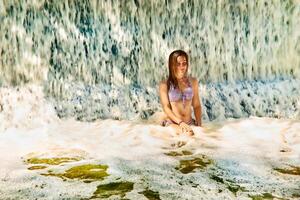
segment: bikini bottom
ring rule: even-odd
[[[161,124],[161,125],[165,127],[168,126],[172,124],[176,124],[176,123],[169,119],[166,119],[162,121]],[[196,120],[192,119],[186,124],[191,125],[195,125],[196,127]]]

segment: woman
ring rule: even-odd
[[[162,123],[163,126],[171,126],[175,128],[177,134],[183,133],[187,133],[190,135],[194,134],[190,126],[193,125],[202,126],[201,111],[201,106],[199,98],[198,89],[198,82],[195,78],[187,76],[188,68],[188,57],[187,53],[181,50],[176,50],[171,53],[169,57],[169,61],[168,65],[169,69],[169,76],[167,80],[164,80],[160,83],[159,88],[160,99],[164,112],[166,116]],[[192,117],[192,107],[193,107],[195,121]]]

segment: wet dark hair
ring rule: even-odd
[[[187,64],[188,62],[188,56],[186,52],[182,50],[174,50],[169,56],[169,60],[168,64],[169,70],[169,75],[167,81],[167,86],[168,90],[170,89],[170,85],[174,85],[175,88],[178,88],[178,82],[175,76],[177,62],[177,58],[180,56],[184,56],[186,58]]]

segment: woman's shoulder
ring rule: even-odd
[[[162,80],[159,84],[159,90],[163,91],[167,91],[167,80]]]
[[[198,82],[197,78],[190,76],[189,79],[192,85],[193,84],[194,86],[194,84],[198,84]]]
[[[163,79],[165,80],[160,81],[159,85],[162,86],[167,86],[167,80]]]

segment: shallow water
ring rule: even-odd
[[[132,120],[138,118],[146,119],[160,109],[159,99],[157,93],[158,83],[168,75],[167,63],[169,54],[176,49],[183,49],[189,54],[189,75],[196,77],[200,84],[199,91],[203,107],[203,118],[210,121],[231,118],[243,118],[251,116],[281,118],[300,119],[300,41],[300,0],[279,0],[273,1],[251,0],[221,0],[217,1],[203,0],[175,1],[120,1],[106,0],[74,1],[24,0],[13,1],[0,0],[0,86],[19,86],[25,84],[42,84],[46,94],[53,102],[58,116],[64,118],[73,117],[81,121],[91,121],[101,118]]]
[[[205,0],[178,1],[174,3],[170,1],[72,1],[24,0],[12,1],[0,0],[0,199],[142,199],[300,199],[300,67],[300,38],[300,0],[263,1],[259,0],[215,1]],[[175,135],[173,129],[159,126],[156,118],[161,110],[157,88],[158,83],[167,76],[167,60],[169,53],[178,48],[185,50],[189,55],[189,74],[199,80],[199,92],[202,105],[203,128],[193,127],[196,136]]]
[[[8,199],[91,199],[101,197],[116,199],[260,199],[268,198],[298,199],[300,195],[300,177],[299,173],[300,161],[300,120],[294,120],[252,117],[238,120],[229,119],[222,122],[205,122],[203,128],[193,127],[195,134],[194,138],[183,135],[175,136],[172,128],[165,128],[153,123],[137,121],[98,120],[94,122],[79,122],[73,119],[57,119],[54,110],[43,97],[42,90],[32,86],[32,93],[26,88],[21,89],[17,92],[10,88],[10,94],[18,99],[11,108],[10,112],[4,112],[11,104],[4,104],[4,110],[0,115],[3,122],[0,137],[0,190],[1,198]],[[37,99],[34,103],[29,99]],[[24,108],[21,113],[19,106]],[[22,99],[22,94],[27,97]]]

